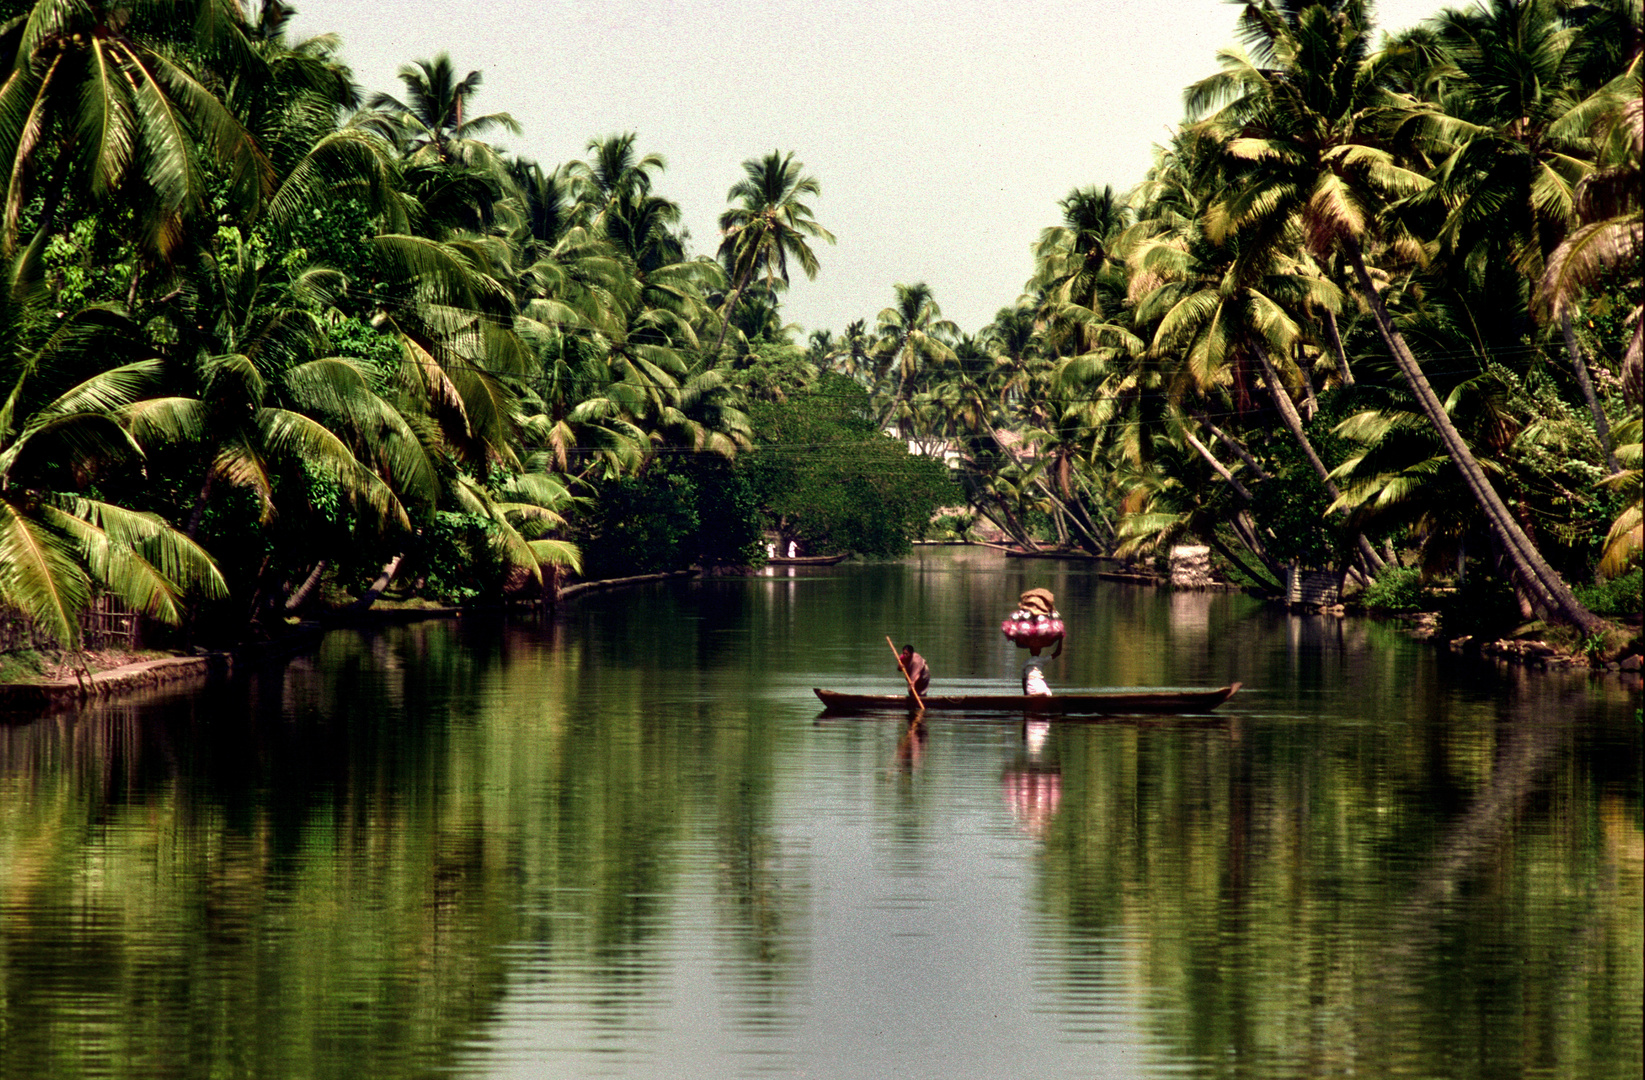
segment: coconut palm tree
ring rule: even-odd
[[[41,202],[26,224],[46,235],[56,230],[61,213],[72,203],[103,211],[119,205],[134,214],[140,246],[154,256],[169,257],[181,237],[185,221],[207,209],[210,168],[234,179],[236,186],[266,191],[273,177],[267,161],[240,122],[206,86],[194,61],[215,60],[227,68],[251,56],[237,8],[222,0],[39,0],[0,29],[0,162],[7,178],[3,211],[0,215],[0,248],[13,250],[33,198]]]
[[[178,341],[170,382],[183,393],[131,403],[121,413],[138,444],[169,449],[192,446],[205,463],[185,531],[195,538],[212,493],[224,484],[253,493],[265,523],[277,512],[275,474],[311,469],[326,477],[370,516],[409,528],[405,503],[432,503],[436,482],[422,442],[397,408],[373,388],[373,375],[357,361],[324,355],[325,330],[320,313],[344,284],[335,272],[310,267],[288,277],[283,268],[271,267],[236,230],[224,229],[213,249],[203,254],[203,276],[168,313]]]
[[[49,316],[50,300],[36,261],[26,256],[9,260],[0,293],[0,379],[6,395],[0,406],[0,602],[19,610],[69,650],[80,649],[79,617],[96,587],[113,594],[137,611],[172,625],[181,622],[188,594],[210,599],[226,593],[222,577],[206,551],[158,517],[91,496],[86,490],[94,481],[117,482],[142,466],[142,451],[119,423],[118,414],[157,389],[163,369],[159,359],[142,356],[141,334],[114,309],[89,308],[56,321]]]
[[[1504,544],[1516,579],[1538,612],[1592,634],[1604,624],[1581,604],[1524,531],[1471,452],[1402,336],[1370,274],[1364,245],[1380,242],[1412,255],[1420,251],[1408,238],[1379,225],[1379,213],[1393,200],[1418,193],[1431,184],[1422,174],[1403,167],[1384,143],[1398,122],[1420,106],[1388,90],[1389,54],[1370,54],[1370,26],[1363,0],[1344,0],[1338,11],[1319,3],[1289,12],[1270,2],[1247,5],[1244,20],[1274,59],[1270,67],[1234,50],[1221,53],[1224,72],[1193,85],[1187,95],[1188,107],[1227,140],[1227,157],[1239,170],[1206,223],[1212,240],[1243,233],[1254,254],[1300,229],[1311,252],[1321,256],[1336,248],[1346,257],[1381,338],[1416,399]]]
[[[518,135],[523,129],[509,113],[503,112],[473,116],[464,114],[467,100],[477,92],[483,80],[481,71],[471,71],[458,80],[449,55],[443,52],[428,60],[419,60],[399,67],[397,77],[406,87],[405,101],[384,92],[375,93],[367,102],[368,113],[360,119],[363,125],[389,138],[411,162],[418,164],[457,164],[494,169],[502,166],[494,148],[478,137],[498,129]]]
[[[882,428],[908,403],[917,374],[929,366],[954,361],[953,349],[945,340],[959,334],[958,326],[944,318],[929,286],[923,282],[894,285],[895,303],[880,312],[877,321],[879,376],[883,380],[895,373],[897,388],[880,423]]]
[[[566,166],[566,174],[576,202],[576,221],[597,229],[603,217],[614,204],[650,195],[653,174],[666,169],[666,160],[659,154],[638,155],[635,145],[639,136],[634,131],[589,140],[586,148],[590,155],[587,161],[573,162]]]
[[[778,282],[789,284],[789,260],[796,261],[809,280],[815,278],[820,266],[807,238],[835,242],[834,236],[816,221],[811,207],[800,199],[820,195],[820,182],[803,172],[803,163],[794,160],[794,155],[774,150],[763,157],[743,161],[744,178],[728,191],[727,200],[739,203],[721,214],[719,224],[722,234],[719,255],[729,269],[731,291],[722,308],[722,318],[728,319],[743,291],[757,275],[764,273],[767,291],[775,291]],[[725,332],[724,326],[712,352],[717,354]]]
[[[1489,263],[1513,265],[1523,277],[1514,283],[1521,292],[1542,276],[1548,257],[1575,221],[1576,189],[1592,167],[1594,127],[1619,104],[1639,98],[1638,78],[1611,81],[1595,90],[1582,84],[1577,73],[1584,56],[1580,35],[1568,27],[1552,0],[1493,0],[1465,11],[1445,11],[1412,35],[1437,73],[1426,80],[1440,108],[1416,114],[1414,126],[1423,132],[1425,152],[1435,159],[1434,184],[1425,197],[1444,202],[1447,212],[1437,238],[1446,250],[1460,256],[1482,248]],[[1588,407],[1604,454],[1612,461],[1608,425],[1565,309],[1558,319],[1574,375]]]
[[[1074,352],[1084,352],[1096,346],[1096,325],[1106,322],[1109,312],[1117,309],[1123,294],[1123,269],[1114,263],[1113,245],[1130,222],[1129,210],[1107,185],[1100,192],[1093,186],[1075,189],[1057,205],[1063,210],[1063,224],[1043,230],[1035,246],[1036,271],[1033,283],[1044,295],[1043,316],[1047,324],[1046,336],[1056,349],[1071,341]]]

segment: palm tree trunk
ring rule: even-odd
[[[1219,427],[1202,411],[1194,411],[1193,416],[1222,443],[1241,459],[1259,480],[1269,480],[1273,477],[1246,448]]]
[[[969,504],[1005,534],[1027,550],[1037,550],[1037,547],[1025,533],[1008,510],[1000,509],[1004,516],[1003,520],[974,497]]]
[[[1283,593],[1285,589],[1273,581],[1268,580],[1248,566],[1231,548],[1213,535],[1207,539],[1211,547],[1241,571],[1245,576],[1258,585]]]
[[[1496,529],[1515,574],[1528,592],[1540,615],[1575,626],[1585,634],[1600,632],[1606,624],[1580,603],[1556,571],[1546,561],[1520,527],[1484,473],[1392,321],[1391,316],[1371,280],[1358,241],[1348,234],[1339,238],[1352,263],[1358,283],[1372,311],[1380,335],[1407,382],[1423,413],[1427,416],[1482,510]]]
[[[1265,546],[1261,541],[1256,523],[1249,510],[1241,509],[1228,523],[1244,545],[1260,562],[1275,581],[1282,582],[1286,580],[1286,568],[1280,564],[1267,553]]]
[[[1330,471],[1319,457],[1303,428],[1301,420],[1287,392],[1279,380],[1265,350],[1257,348],[1255,352],[1260,362],[1264,380],[1288,429],[1306,456],[1333,501],[1341,497],[1341,491],[1330,477]],[[1374,576],[1382,569],[1383,561],[1362,533],[1356,533],[1356,548],[1370,576]]]
[[[1335,314],[1328,310],[1324,312],[1324,323],[1329,341],[1336,359],[1341,380],[1346,387],[1355,385],[1346,353],[1343,346]]]
[[[195,541],[212,488],[214,477],[214,471],[208,467],[204,482],[192,510],[185,534],[190,540]]]
[[[330,561],[322,558],[314,567],[302,584],[286,601],[284,607],[288,614],[297,612],[303,608],[318,586]]]
[[[1304,351],[1300,343],[1295,348],[1294,361],[1298,371],[1301,376],[1305,393],[1305,405],[1307,421],[1311,423],[1315,418],[1318,410],[1318,403],[1308,364],[1304,355]]]
[[[1561,328],[1574,373],[1587,405],[1594,420],[1596,432],[1605,458],[1608,472],[1613,474],[1621,470],[1612,448],[1608,421],[1597,399],[1587,367],[1582,357],[1570,319],[1569,307],[1561,309]]]
[[[1082,545],[1093,554],[1100,555],[1107,554],[1099,540],[1075,512],[1076,500],[1071,503],[1063,500],[1044,481],[1037,481],[1040,488],[1055,505],[1058,511],[1059,537],[1064,546],[1068,546],[1067,542],[1069,534],[1067,525],[1071,523],[1083,537]]]
[[[405,557],[403,553],[396,556],[383,566],[380,575],[360,598],[348,606],[347,610],[351,612],[363,611],[370,608],[393,581]]]
[[[1220,463],[1203,443],[1190,433],[1184,432],[1184,436],[1192,448],[1202,456],[1212,467],[1234,490],[1241,500],[1247,503],[1252,501],[1251,492],[1224,466]]]

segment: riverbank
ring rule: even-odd
[[[359,612],[343,607],[296,625],[280,637],[231,649],[157,655],[152,652],[127,654],[111,651],[81,654],[89,662],[79,669],[62,657],[46,663],[39,678],[0,682],[0,718],[25,721],[35,716],[62,711],[95,699],[107,700],[192,680],[231,676],[237,667],[310,648],[330,629],[366,625],[382,625],[505,611],[522,605],[476,608],[381,602]],[[1282,594],[1243,589],[1265,602],[1312,614],[1374,618],[1399,624],[1409,636],[1457,654],[1472,654],[1498,664],[1540,669],[1587,668],[1597,674],[1618,676],[1632,692],[1645,688],[1645,658],[1641,657],[1639,626],[1625,626],[1633,640],[1612,657],[1602,657],[1554,642],[1529,638],[1477,639],[1471,636],[1444,639],[1437,612],[1384,616],[1356,604],[1292,604]],[[570,583],[556,590],[554,604],[582,593],[703,575],[700,568]],[[1121,570],[1096,570],[1096,577],[1122,584],[1204,591],[1205,586],[1176,587],[1163,575]],[[1070,552],[1027,553],[993,543],[962,542],[964,546],[984,547],[1014,558],[1070,558]],[[1073,561],[1110,561],[1072,552]],[[1241,590],[1235,583],[1217,583],[1212,589]],[[939,542],[940,546],[961,546],[953,542]]]
[[[493,613],[539,606],[536,601],[485,607],[463,607],[382,601],[359,611],[345,605],[294,625],[277,637],[228,649],[130,653],[119,650],[88,650],[73,657],[56,651],[38,658],[38,675],[0,681],[0,720],[23,721],[69,709],[93,700],[109,700],[183,682],[232,676],[234,669],[311,648],[328,630],[359,626],[383,625]],[[557,589],[555,603],[579,593],[700,575],[695,569],[576,582]]]

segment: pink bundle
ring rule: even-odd
[[[1060,618],[1019,610],[1001,622],[1002,633],[1021,648],[1044,648],[1064,636],[1065,630],[1064,623]]]

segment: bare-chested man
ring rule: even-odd
[[[916,693],[923,696],[930,682],[930,671],[925,659],[913,649],[912,645],[905,644],[899,658],[900,670],[906,673]]]

